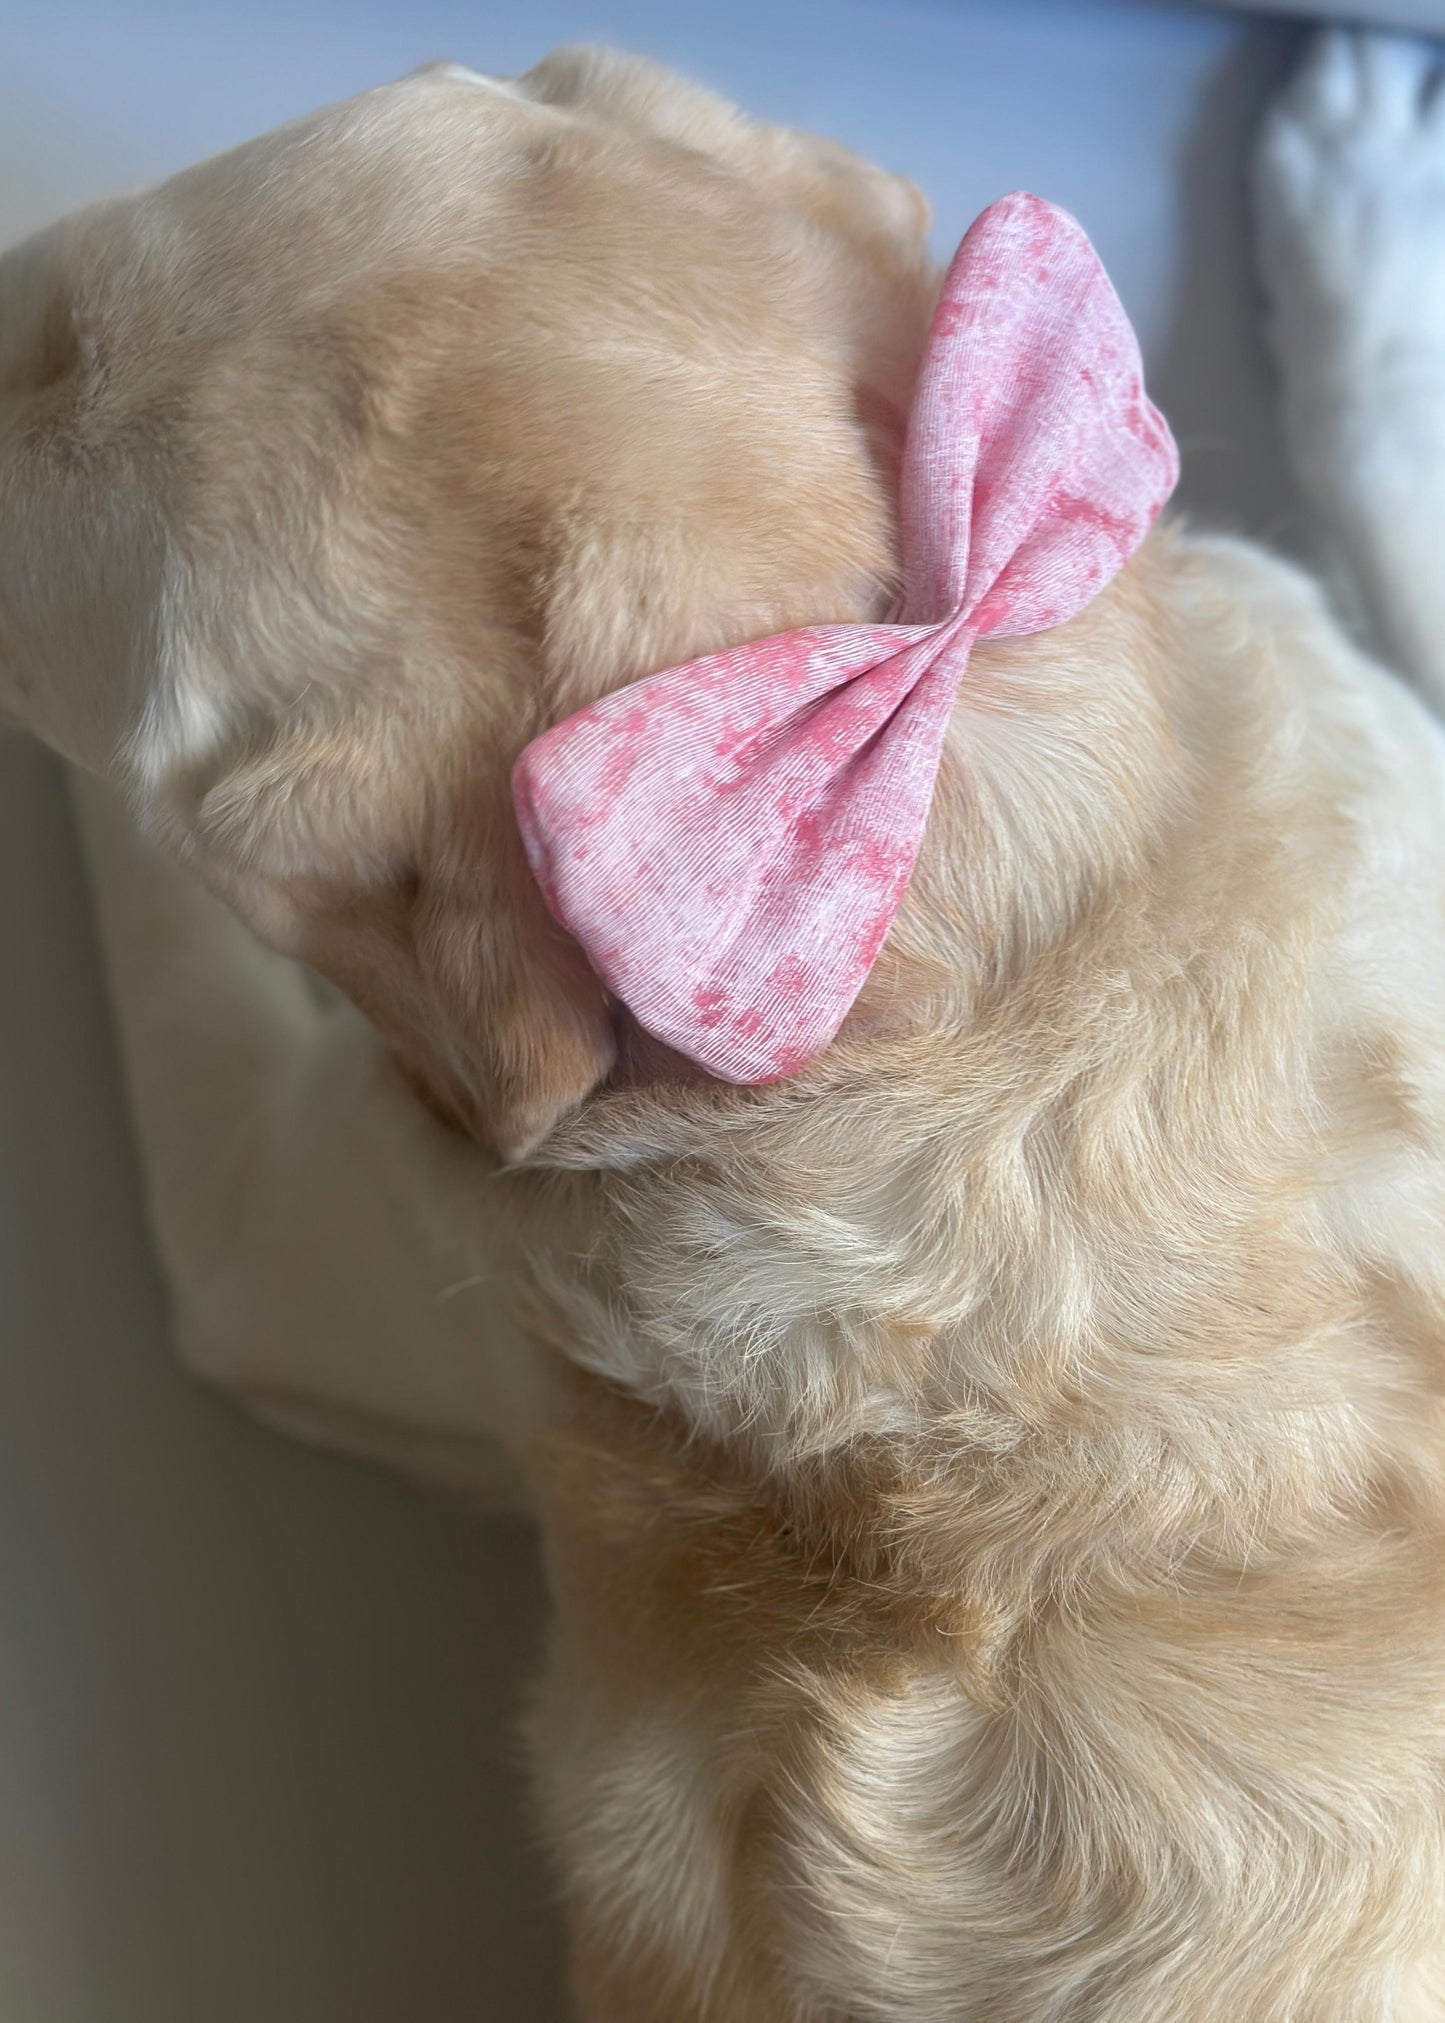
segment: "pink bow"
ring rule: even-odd
[[[662,672],[604,697],[533,741],[516,762],[513,797],[529,858],[551,910],[641,1025],[722,1078],[756,1083],[794,1074],[829,1043],[858,994],[898,909],[918,853],[950,713],[974,640],[1034,634],[1074,617],[1126,563],[1177,481],[1177,453],[1167,425],[1143,393],[1137,341],[1096,254],[1076,220],[1036,198],[1019,192],[994,203],[970,228],[952,264],[932,326],[909,428],[901,500],[905,589],[900,624],[829,624],[761,640]]]

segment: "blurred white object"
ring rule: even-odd
[[[1445,524],[1445,133],[1436,98],[1445,53],[1414,37],[1336,31],[1322,35],[1266,121],[1256,162],[1256,202],[1261,224],[1261,272],[1270,306],[1269,329],[1281,367],[1284,420],[1294,468],[1329,543],[1346,560],[1370,630],[1391,663],[1414,678],[1445,713],[1445,588],[1439,567],[1440,533]]]

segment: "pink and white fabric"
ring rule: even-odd
[[[906,441],[901,503],[905,587],[897,624],[824,624],[708,656],[613,692],[541,736],[523,751],[514,774],[515,806],[531,864],[554,916],[581,944],[598,975],[643,1026],[717,1076],[752,1083],[793,1075],[829,1043],[855,999],[894,919],[918,854],[951,709],[975,639],[1031,635],[1069,620],[1123,567],[1177,482],[1177,453],[1166,423],[1144,395],[1137,340],[1085,232],[1066,212],[1019,192],[995,203],[972,225],[952,263],[930,333]]]

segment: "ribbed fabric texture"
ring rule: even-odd
[[[949,717],[974,639],[1035,634],[1077,615],[1135,551],[1177,482],[1177,452],[1166,423],[1145,396],[1136,337],[1088,238],[1072,217],[1037,198],[1018,192],[990,206],[969,230],[951,266],[933,322],[907,437],[901,499],[906,592],[899,625],[825,625],[758,641],[645,678],[576,713],[525,748],[513,774],[516,810],[531,864],[555,917],[580,943],[600,977],[643,1026],[717,1076],[748,1084],[793,1075],[829,1043],[856,998],[897,911],[917,857]]]

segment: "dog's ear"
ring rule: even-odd
[[[525,860],[497,744],[508,740],[493,723],[484,757],[469,756],[466,725],[444,729],[440,711],[418,749],[413,726],[384,725],[371,716],[327,732],[313,723],[270,732],[212,772],[200,793],[177,786],[150,801],[164,836],[269,944],[305,961],[354,1001],[390,1041],[403,1074],[436,1112],[511,1162],[528,1156],[610,1070],[616,1051],[606,994],[578,948],[552,921]]]
[[[351,997],[390,1040],[411,1081],[436,1109],[510,1161],[529,1156],[614,1067],[619,1016],[577,945],[554,923],[526,861],[510,792],[511,765],[529,739],[605,690],[744,638],[878,605],[891,554],[881,486],[839,386],[837,422],[801,428],[800,454],[772,477],[768,513],[739,462],[762,444],[740,429],[729,488],[693,476],[718,470],[711,409],[688,404],[621,444],[581,510],[564,476],[581,452],[535,426],[528,446],[490,465],[485,498],[462,462],[477,433],[417,455],[420,428],[408,428],[406,470],[364,467],[356,488],[367,508],[306,548],[238,537],[229,489],[247,454],[236,442],[207,503],[227,505],[221,536],[205,539],[192,523],[186,569],[176,571],[165,657],[181,699],[152,708],[135,749],[136,797],[169,842],[270,944],[307,962]],[[677,525],[636,518],[632,498],[675,497]],[[481,390],[467,387],[449,404],[455,414],[487,413]],[[293,487],[307,477],[293,428],[284,468]],[[268,529],[302,517],[285,497],[269,505]],[[508,497],[506,473],[526,472],[532,493]]]
[[[551,919],[526,863],[505,782],[493,780],[489,792],[458,810],[423,869],[412,906],[414,955],[436,1034],[451,1037],[461,1074],[460,1097],[472,1110],[463,1121],[509,1162],[534,1153],[561,1119],[575,1109],[612,1067],[615,1057],[614,1027],[602,987],[579,949]],[[432,1051],[423,1033],[423,1056]],[[441,1062],[443,1088],[448,1063]]]

